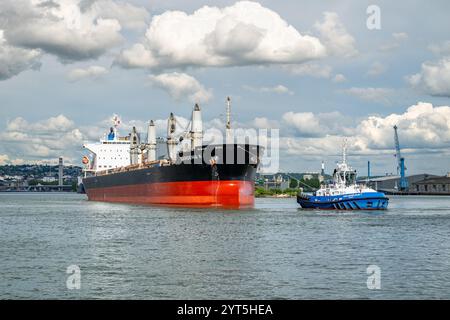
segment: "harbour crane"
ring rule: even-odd
[[[400,176],[399,190],[402,191],[406,191],[408,188],[408,181],[406,178],[405,173],[406,169],[405,165],[405,161],[404,157],[401,156],[400,145],[397,131],[398,127],[396,125],[392,128],[394,128],[394,134],[396,153],[395,155],[397,159],[398,164],[397,165],[397,172]]]

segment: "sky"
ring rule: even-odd
[[[348,138],[349,162],[364,176],[366,172],[367,160],[371,162],[373,176],[396,172],[393,125],[398,125],[401,147],[409,174],[421,173],[446,174],[450,169],[450,22],[447,16],[450,6],[449,1],[358,1],[354,0],[302,1],[258,1],[114,0],[1,0],[0,8],[0,164],[55,163],[60,155],[68,163],[81,165],[82,142],[98,140],[109,127],[112,114],[119,114],[122,120],[121,134],[127,134],[133,125],[143,130],[150,119],[157,120],[159,134],[164,134],[165,121],[172,110],[181,120],[188,119],[195,103],[200,103],[205,129],[223,129],[226,96],[232,97],[233,127],[279,130],[280,156],[279,170],[286,172],[318,171],[323,160],[329,172],[340,157],[343,138]]]

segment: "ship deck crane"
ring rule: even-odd
[[[397,131],[398,127],[396,125],[392,128],[394,128],[394,134],[396,153],[397,162],[398,162],[397,168],[397,172],[400,176],[399,190],[402,191],[406,191],[408,188],[408,181],[406,178],[405,173],[406,169],[405,165],[405,161],[404,157],[401,156],[400,145]]]

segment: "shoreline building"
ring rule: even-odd
[[[371,177],[369,181],[365,178],[357,182],[360,183],[367,184],[369,187],[381,192],[398,192],[400,189],[400,183],[401,177],[398,175],[387,175],[389,176],[375,177]],[[416,175],[411,175],[406,177],[408,183],[411,187],[415,183],[429,178],[438,177],[431,174],[418,174]],[[414,191],[412,188],[410,188],[410,191]]]
[[[421,194],[440,195],[450,195],[450,172],[446,176],[438,177],[433,177],[429,178],[416,182],[411,185],[410,192],[416,192]]]

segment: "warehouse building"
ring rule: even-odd
[[[389,175],[391,176],[386,176],[374,178],[371,178],[368,184],[373,189],[381,191],[393,191],[397,190],[400,183],[400,176],[394,175]],[[434,175],[428,174],[419,174],[406,177],[411,191],[411,186],[417,182],[422,181],[426,179],[438,177]],[[413,192],[416,189],[412,189]],[[363,183],[366,181],[362,181]]]
[[[410,188],[410,191],[417,192],[421,194],[443,194],[450,195],[450,174],[447,174],[447,176],[439,177],[435,177],[429,178],[413,183]]]

